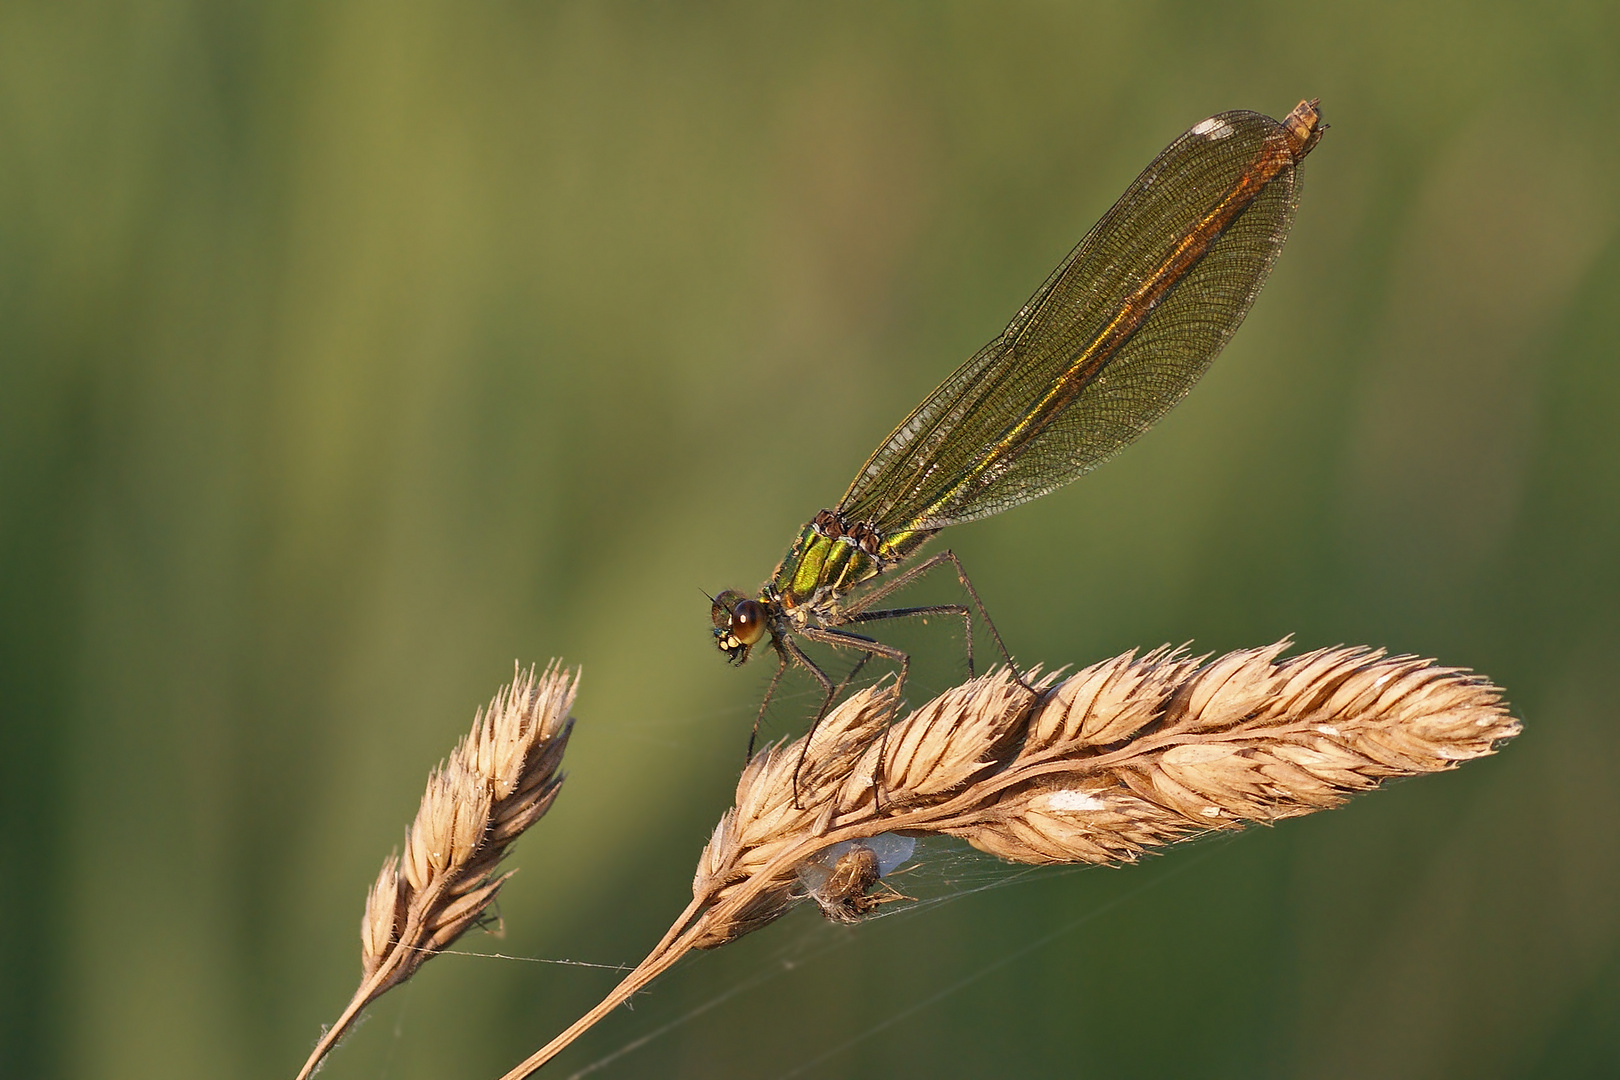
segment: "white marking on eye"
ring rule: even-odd
[[[1231,125],[1217,117],[1211,117],[1194,126],[1191,130],[1192,134],[1205,137],[1212,141],[1217,141],[1228,137],[1235,133]]]
[[[1050,792],[1044,797],[1047,808],[1057,811],[1088,811],[1106,809],[1107,803],[1090,792],[1072,789],[1063,789]]]

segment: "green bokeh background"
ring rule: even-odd
[[[363,891],[414,811],[424,776],[520,658],[584,665],[568,784],[551,816],[516,849],[502,939],[469,936],[467,949],[614,963],[637,960],[685,902],[695,855],[725,804],[769,664],[728,671],[712,648],[701,589],[755,586],[807,516],[836,498],[867,451],[952,367],[990,337],[1154,153],[1194,121],[1229,107],[1279,114],[1314,94],[1334,128],[1311,158],[1294,236],[1246,326],[1197,390],[1144,441],[1075,487],[950,536],[1018,656],[1083,664],[1134,646],[1369,643],[1480,669],[1506,687],[1526,732],[1500,756],[1231,841],[1181,848],[1137,868],[1052,874],[848,932],[802,913],[678,969],[556,1062],[564,1076],[700,1007],[714,1006],[597,1073],[617,1077],[1175,1076],[1620,1076],[1620,122],[1620,8],[1612,3],[596,5],[521,3],[10,3],[0,12],[0,1075],[22,1078],[287,1078],[354,988]],[[612,985],[609,971],[450,956],[383,1001],[324,1073],[337,1078],[494,1077],[564,1026]],[[933,687],[956,674],[960,642],[936,626],[907,641],[934,657]]]

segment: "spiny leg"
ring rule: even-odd
[[[1036,697],[1040,696],[1023,677],[1013,660],[959,558],[949,549],[932,556],[844,606],[844,622],[863,621],[855,617],[865,613],[868,618],[879,617],[881,613],[865,610],[884,597],[903,587],[930,570],[946,562],[951,563],[955,568],[960,582],[967,591],[1015,679],[1021,687]],[[971,643],[971,626],[968,634]]]
[[[834,700],[841,696],[875,654],[866,651],[861,657],[846,676],[839,682],[835,690]]]
[[[945,604],[862,612],[848,618],[849,623],[876,621],[885,619],[924,616],[931,614],[953,614],[962,617],[964,624],[964,638],[966,659],[969,679],[975,675],[971,616],[966,606],[957,604]],[[880,737],[878,768],[880,773],[887,748],[887,740],[890,724],[885,724]],[[881,808],[881,790],[874,779],[874,800]],[[905,684],[906,672],[903,666],[897,693]],[[868,652],[862,663],[875,654]]]
[[[777,639],[773,636],[772,643],[778,655],[779,665],[769,684],[756,716],[751,732],[745,759],[745,766],[752,760],[761,723],[789,662],[788,656]]]
[[[814,718],[801,746],[801,753],[793,775],[794,805],[800,809],[798,787],[799,773],[815,731],[821,720],[829,710],[834,699],[837,689],[825,672],[808,657],[792,640],[784,637],[781,641],[782,647],[795,661],[807,669],[823,687],[824,699]]]
[[[898,618],[926,616],[932,614],[955,615],[963,618],[965,635],[965,650],[968,674],[971,679],[975,673],[972,633],[971,614],[966,605],[954,604],[941,604],[861,612],[845,618],[845,623],[858,623]]]
[[[795,772],[795,805],[798,801],[798,777],[808,750],[810,740],[820,721],[872,658],[877,655],[908,658],[896,649],[892,654],[871,638],[848,631],[835,631],[838,640],[828,642],[835,645],[862,649],[862,657],[825,698],[808,731]],[[967,659],[970,678],[973,673],[971,630],[967,609],[961,605],[936,605],[867,613],[850,620],[856,622],[938,613],[962,615],[967,626]],[[766,708],[788,664],[788,654],[783,645],[777,645],[780,663],[760,708],[749,743],[748,760],[752,760],[758,730]],[[827,686],[822,670],[788,641],[785,646],[792,649],[792,657]],[[903,665],[900,686],[904,684],[905,674]],[[887,727],[883,737],[886,745]],[[814,640],[819,640],[811,634],[806,634]],[[860,644],[879,647],[868,648]]]
[[[877,655],[896,661],[900,669],[894,693],[894,702],[897,709],[909,672],[909,654],[899,649],[851,632],[820,628],[805,628],[797,632],[808,639],[837,647],[858,649],[870,656]],[[815,731],[831,704],[832,699],[830,695],[806,735],[793,777],[795,807],[799,806],[799,778]],[[892,711],[889,720],[885,722],[880,739],[877,772],[881,773],[886,751],[888,730],[893,718]],[[875,773],[873,780],[875,800],[881,808],[881,786]]]

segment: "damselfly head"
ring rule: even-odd
[[[711,610],[717,647],[732,662],[739,665],[747,660],[750,648],[765,635],[767,624],[767,613],[761,603],[734,590],[725,590],[714,599]]]

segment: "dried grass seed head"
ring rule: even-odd
[[[835,753],[807,758],[804,810],[792,802],[791,775],[801,744],[771,747],[756,758],[739,782],[737,803],[723,818],[700,862],[693,895],[716,911],[716,942],[779,915],[795,899],[790,877],[836,840],[900,829],[957,836],[998,857],[1019,862],[1122,862],[1187,835],[1276,820],[1332,806],[1388,777],[1441,770],[1486,753],[1519,730],[1493,685],[1467,672],[1365,649],[1335,648],[1280,660],[1288,640],[1207,660],[1167,646],[1138,657],[1133,652],[1089,667],[1051,688],[1034,711],[1005,671],[946,691],[882,733],[882,708],[872,695],[854,697],[823,721]],[[728,897],[747,895],[747,911],[725,914]],[[873,775],[880,777],[882,800],[874,798]]]

